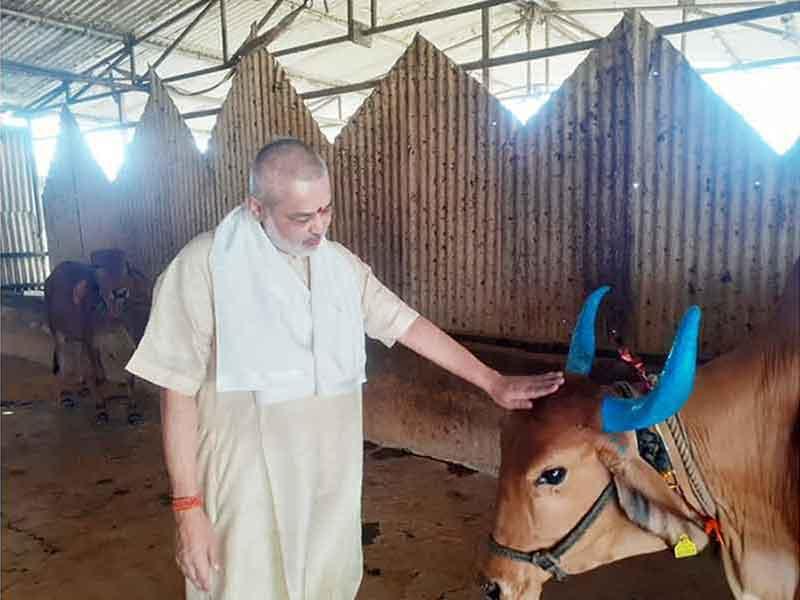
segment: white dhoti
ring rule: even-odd
[[[362,468],[362,423],[360,394],[326,398],[312,397],[306,400],[263,406],[255,402],[253,393],[215,394],[210,381],[198,395],[201,416],[199,469],[207,511],[221,542],[221,571],[217,576],[210,598],[252,600],[316,599],[351,600],[356,594],[362,575],[360,503]],[[209,598],[187,583],[187,598]]]
[[[361,392],[332,397],[315,397],[267,405],[258,404],[252,392],[217,393],[215,380],[213,295],[209,263],[212,236],[205,233],[188,244],[158,280],[148,330],[128,366],[129,371],[160,386],[195,397],[199,412],[198,475],[206,509],[220,542],[221,571],[215,574],[210,593],[199,592],[187,580],[187,597],[191,600],[353,600],[362,576],[361,525],[361,492],[363,449]],[[390,345],[405,332],[418,315],[374,278],[369,268],[343,248],[338,246],[355,264],[363,289],[364,327],[368,335]],[[302,259],[287,258],[305,279],[309,273]]]

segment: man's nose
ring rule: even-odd
[[[311,222],[310,231],[314,235],[320,236],[324,231],[324,224],[322,216],[318,214],[315,214]]]

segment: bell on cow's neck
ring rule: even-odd
[[[679,559],[695,556],[698,554],[698,549],[696,545],[687,534],[682,534],[674,548],[674,556]]]

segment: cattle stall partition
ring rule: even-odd
[[[41,200],[38,190],[37,175],[33,157],[32,142],[29,128],[2,126],[0,130],[0,220],[2,224],[2,237],[0,241],[0,284],[4,291],[20,292],[41,289],[49,269]]]
[[[245,196],[249,164],[259,147],[276,136],[294,135],[314,146],[329,163],[336,206],[332,235],[365,259],[386,284],[446,330],[474,338],[564,348],[584,296],[599,285],[613,285],[599,325],[599,344],[609,348],[611,330],[639,353],[664,355],[683,311],[693,303],[704,309],[701,351],[705,357],[723,353],[768,318],[791,265],[800,253],[800,149],[778,156],[736,112],[712,91],[675,47],[638,14],[629,12],[530,120],[522,125],[486,88],[420,35],[376,86],[332,144],[327,141],[278,62],[263,50],[242,60],[204,156],[197,148],[164,86],[153,78],[150,99],[118,180],[101,190],[104,218],[89,217],[101,198],[84,196],[58,172],[93,173],[93,159],[86,152],[59,153],[44,193],[45,210],[76,217],[47,221],[50,245],[76,257],[102,244],[121,246],[152,278],[192,236],[211,228]],[[487,468],[498,415],[470,399],[464,408],[447,388],[415,389],[402,362],[380,358],[367,389],[367,431],[383,430],[381,440]],[[447,426],[470,440],[457,447],[443,441]],[[371,409],[370,390],[383,390]],[[71,135],[67,113],[61,136]]]

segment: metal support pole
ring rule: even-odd
[[[314,113],[331,104],[337,101],[340,96],[331,96],[320,101],[314,104],[310,103],[307,106],[310,112]]]
[[[297,53],[324,47],[336,44],[350,41],[350,37],[347,35],[343,35],[325,39],[282,50],[271,53],[273,57],[278,57]]]
[[[220,12],[221,41],[222,47],[223,63],[227,63],[229,58],[228,45],[226,10],[226,0],[219,0]]]
[[[373,29],[377,28],[377,18],[378,4],[378,0],[370,0],[370,28]]]
[[[499,49],[514,35],[521,29],[525,22],[524,19],[521,19],[518,24],[514,27],[508,32],[496,43],[492,44],[492,52],[494,53]],[[490,30],[490,38],[495,30],[495,29]]]
[[[701,74],[709,74],[733,71],[753,70],[754,69],[765,68],[778,65],[787,64],[800,63],[800,55],[780,58],[746,62],[725,67],[698,69],[697,72]]]
[[[442,49],[442,51],[446,53],[477,41],[481,40],[482,36],[478,35],[460,41],[453,44]],[[492,34],[498,33],[510,28],[515,27],[524,22],[524,18],[518,18],[497,27],[492,30]]]
[[[545,59],[545,94],[550,93],[550,61],[549,57]],[[550,49],[550,19],[548,15],[544,20],[545,30],[545,49]]]
[[[783,30],[755,23],[750,23],[746,22],[741,24],[742,27],[774,35],[782,39],[789,39],[796,43],[800,40],[798,36],[788,31]],[[720,15],[716,13],[701,9],[693,6],[690,10],[695,13],[704,17],[715,17]]]
[[[255,37],[258,33],[269,20],[275,13],[282,4],[283,4],[284,0],[276,0],[264,16],[255,24],[254,28],[253,37]]]
[[[533,79],[533,66],[531,61],[526,61],[526,90],[528,96],[532,95]],[[529,53],[532,49],[532,40],[533,18],[526,19],[526,48]]]
[[[575,30],[593,38],[605,37],[582,24],[581,22],[574,18],[570,17],[563,17],[557,14],[551,14],[552,18],[567,27]],[[566,29],[562,27],[557,30],[563,33],[568,33],[570,32]],[[570,39],[573,41],[580,41],[580,38],[571,35]]]
[[[106,79],[71,72],[64,70],[47,68],[5,59],[0,59],[0,67],[5,70],[20,72],[35,76],[43,77],[51,79],[59,79],[65,82],[73,82],[75,81],[92,83],[122,90],[125,89],[137,89],[136,86],[118,82],[110,81]]]
[[[134,36],[131,34],[129,34],[126,39],[126,47],[128,52],[129,62],[129,67],[131,82],[135,84],[137,82],[136,65],[134,45]]]
[[[800,11],[800,1],[793,1],[777,4],[772,4],[766,7],[732,13],[715,17],[706,18],[693,21],[660,27],[656,30],[662,35],[669,35],[712,28],[759,19],[773,17]]]
[[[115,102],[117,105],[118,115],[118,119],[120,123],[124,123],[125,119],[124,114],[124,104],[123,106],[124,101],[123,97],[117,92],[113,97]]]
[[[347,0],[347,21],[348,39],[353,42],[355,35],[354,8],[354,0]]]
[[[682,32],[680,40],[680,50],[682,55],[686,56],[687,38],[687,34]],[[681,22],[686,24],[688,13],[687,9],[684,7],[681,12]]]
[[[71,105],[104,99],[111,98],[119,92],[115,91],[111,91],[88,96],[84,96],[80,98],[73,96],[69,99],[68,104]],[[30,112],[39,112],[57,107],[58,105],[54,106],[45,106]],[[146,93],[146,88],[131,90]]]
[[[10,16],[19,19],[23,19],[32,23],[46,25],[86,36],[90,36],[95,38],[113,42],[119,42],[123,40],[123,35],[117,32],[100,29],[92,26],[75,23],[65,19],[56,18],[49,16],[38,10],[18,10],[4,6],[0,8],[0,14]]]
[[[674,11],[680,7],[675,4],[665,4],[661,5],[650,5],[610,6],[589,8],[567,9],[569,8],[542,9],[541,13],[547,13],[563,15],[580,15],[603,14],[611,14],[624,12],[628,10],[647,11],[653,12]],[[774,1],[753,2],[747,1],[713,3],[697,4],[696,6],[702,8],[716,9],[766,7],[776,5]]]
[[[202,69],[188,73],[181,74],[162,78],[162,82],[167,83],[204,75],[216,73],[230,69],[234,65],[229,64],[225,65],[219,65]]]
[[[151,66],[151,70],[155,71],[159,65],[163,62],[180,43],[194,28],[211,9],[218,0],[208,0],[205,7],[201,10],[189,24],[158,58]]]
[[[482,41],[482,60],[486,61],[491,57],[490,32],[490,17],[489,8],[482,8],[481,13]],[[491,91],[491,83],[489,75],[489,70],[488,66],[483,66],[482,71],[482,81],[487,90]]]
[[[365,35],[373,35],[424,23],[443,19],[467,13],[517,1],[518,0],[485,0],[483,1],[465,5],[458,7],[424,15],[372,28],[364,32]]]
[[[102,77],[108,74],[114,68],[117,63],[123,61],[124,55],[116,59],[99,73],[97,77]],[[83,86],[77,93],[72,96],[73,100],[82,97],[88,90],[94,86],[94,84],[90,83]]]
[[[178,13],[136,39],[136,44],[143,42],[164,29],[181,20],[202,6],[206,5],[210,0],[198,0]]]

